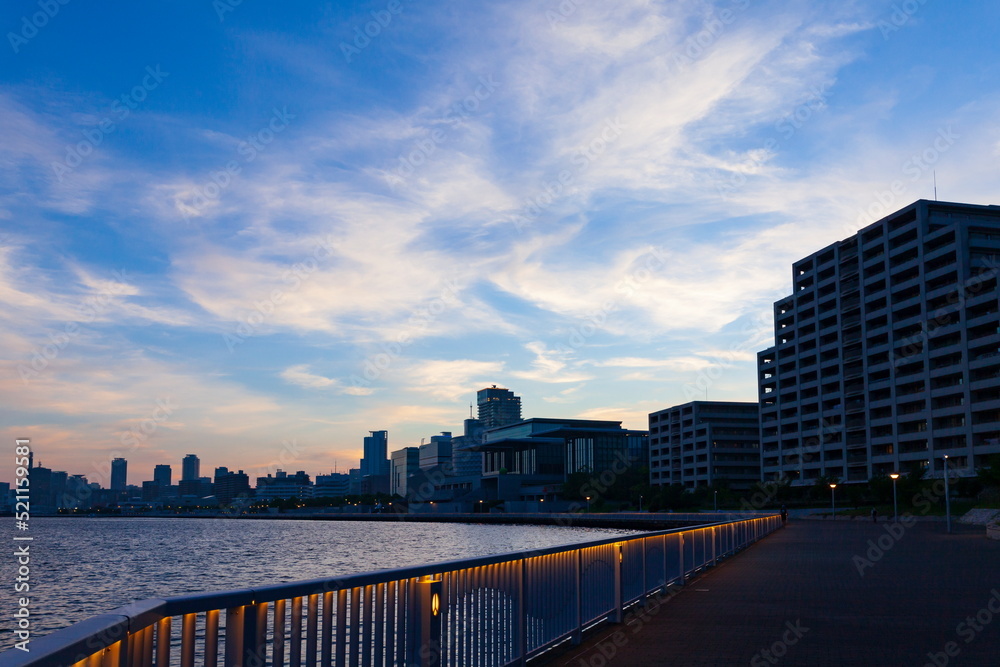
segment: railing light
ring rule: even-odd
[[[437,616],[440,610],[440,597],[438,593],[433,593],[431,601],[431,607],[432,615]]]

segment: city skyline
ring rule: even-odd
[[[888,2],[728,3],[468,4],[453,8],[379,3],[268,8],[240,2],[157,8],[116,2],[98,16],[71,2],[32,31],[37,2],[17,2],[4,9],[0,104],[10,129],[0,152],[0,295],[4,379],[0,384],[0,437],[30,438],[44,460],[80,472],[122,456],[132,472],[163,464],[197,451],[205,471],[238,461],[243,469],[321,470],[363,457],[363,435],[375,428],[390,431],[390,452],[446,429],[458,432],[476,390],[495,384],[514,388],[525,403],[524,416],[622,420],[627,428],[645,428],[648,413],[695,400],[756,400],[756,354],[770,345],[772,304],[790,292],[788,265],[919,198],[997,204],[994,176],[1000,151],[1000,69],[991,32],[1000,9],[990,3],[897,5]],[[13,480],[13,467],[4,461],[0,480]]]

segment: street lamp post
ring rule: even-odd
[[[586,497],[587,503],[587,509],[589,513],[590,511],[590,505],[591,497],[589,496]]]
[[[893,481],[893,489],[894,517],[894,522],[898,522],[898,514],[897,491],[897,485],[896,483],[899,477],[899,473],[891,473],[890,477]]]
[[[717,514],[718,510],[718,506],[717,501],[718,491],[714,489],[714,510]]]
[[[639,510],[640,514],[642,511],[642,507],[643,497],[641,494],[639,497]]]
[[[833,517],[834,521],[836,519],[835,502],[835,489],[838,484],[832,483],[829,484],[831,491],[831,505]]]
[[[949,491],[949,472],[948,455],[944,455],[944,470],[945,484],[946,518],[947,533],[951,534],[950,492]]]

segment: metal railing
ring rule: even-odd
[[[0,662],[21,667],[63,665],[78,667],[225,666],[229,667],[345,665],[416,665],[485,666],[518,665],[564,641],[579,642],[584,631],[602,622],[622,622],[624,610],[731,555],[781,526],[780,517],[771,515],[522,552],[219,593],[197,594],[138,602],[86,620],[33,641],[30,653],[8,651]]]

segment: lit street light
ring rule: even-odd
[[[899,473],[891,473],[890,477],[893,481],[893,492],[894,514],[894,522],[898,522],[898,514],[897,491],[897,486],[896,482],[900,476]]]
[[[829,485],[831,489],[831,505],[833,517],[834,521],[836,519],[835,502],[835,489],[837,485],[836,483],[830,483]]]
[[[590,510],[590,505],[591,497],[589,496],[586,497],[587,503],[587,507],[588,513]]]

